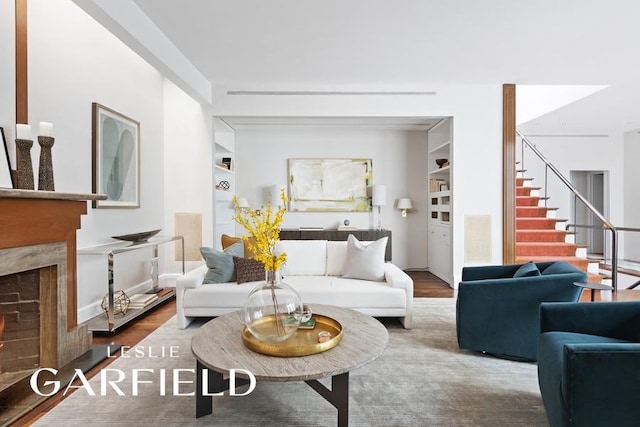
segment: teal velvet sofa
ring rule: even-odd
[[[462,349],[480,351],[494,355],[518,360],[535,361],[537,356],[537,346],[539,331],[539,307],[542,302],[565,302],[578,301],[582,291],[574,282],[586,282],[587,274],[567,262],[543,262],[535,264],[538,275],[514,277],[517,271],[528,268],[534,268],[534,264],[529,262],[525,267],[521,264],[468,267],[463,268],[462,280],[459,284],[456,313],[458,346]]]
[[[540,333],[538,348],[538,375],[540,390],[549,422],[551,427],[578,426],[640,426],[640,302],[558,303],[542,304],[540,310]]]

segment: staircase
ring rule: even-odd
[[[540,196],[540,188],[531,186],[533,179],[524,177],[525,170],[518,170],[516,181],[516,263],[555,261],[565,261],[574,265],[588,274],[590,283],[602,283],[602,277],[598,273],[599,269],[598,264],[587,259],[587,246],[578,245],[574,243],[574,234],[564,230],[564,223],[568,220],[556,218],[557,208],[545,207],[545,198]]]

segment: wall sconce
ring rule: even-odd
[[[382,230],[381,213],[381,206],[385,206],[387,202],[387,194],[385,185],[374,185],[372,189],[372,206],[376,206],[378,209],[378,230]]]
[[[413,208],[412,202],[410,198],[401,198],[400,200],[399,198],[397,205],[397,209],[401,210],[401,214],[403,218],[407,216],[407,211]]]

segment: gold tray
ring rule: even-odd
[[[326,316],[315,314],[312,316],[316,321],[314,329],[298,329],[292,337],[280,342],[270,342],[259,340],[252,335],[245,326],[242,331],[242,340],[245,346],[251,350],[262,354],[280,357],[290,357],[305,356],[320,353],[328,350],[338,345],[343,336],[343,330],[342,326],[338,321]],[[322,343],[318,343],[318,333],[325,330],[331,334],[331,339]]]

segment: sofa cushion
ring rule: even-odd
[[[222,234],[221,239],[221,243],[223,250],[232,245],[238,242],[243,242],[244,246],[244,258],[254,258],[255,254],[251,249],[249,244],[252,243],[255,245],[255,238],[251,237],[248,237],[248,241],[246,242],[240,237],[235,237],[224,234]]]
[[[541,276],[540,272],[535,263],[529,261],[518,268],[514,274],[514,278],[522,277],[537,276]]]
[[[326,275],[327,251],[327,240],[281,240],[276,243],[275,250],[276,255],[286,253],[287,257],[287,261],[283,263],[280,269],[283,277],[294,275],[296,276],[315,275]]]
[[[240,284],[248,282],[261,281],[265,281],[265,271],[263,263],[251,258],[232,257],[236,269],[237,283]]]
[[[327,257],[326,274],[330,276],[338,276],[342,275],[347,254],[347,241],[327,241]]]
[[[559,274],[570,273],[576,273],[576,268],[569,263],[563,261],[561,262],[555,262],[547,267],[547,268],[541,271],[541,275]]]
[[[384,281],[384,259],[388,237],[384,237],[373,242],[367,245],[357,240],[353,235],[349,235],[347,242],[347,251],[345,263],[342,273],[342,277],[374,281]]]
[[[208,270],[203,280],[204,284],[217,283],[232,282],[236,280],[235,268],[233,258],[235,256],[242,257],[244,252],[244,246],[243,242],[238,242],[226,248],[223,252],[209,247],[201,247],[200,252],[208,268]]]

